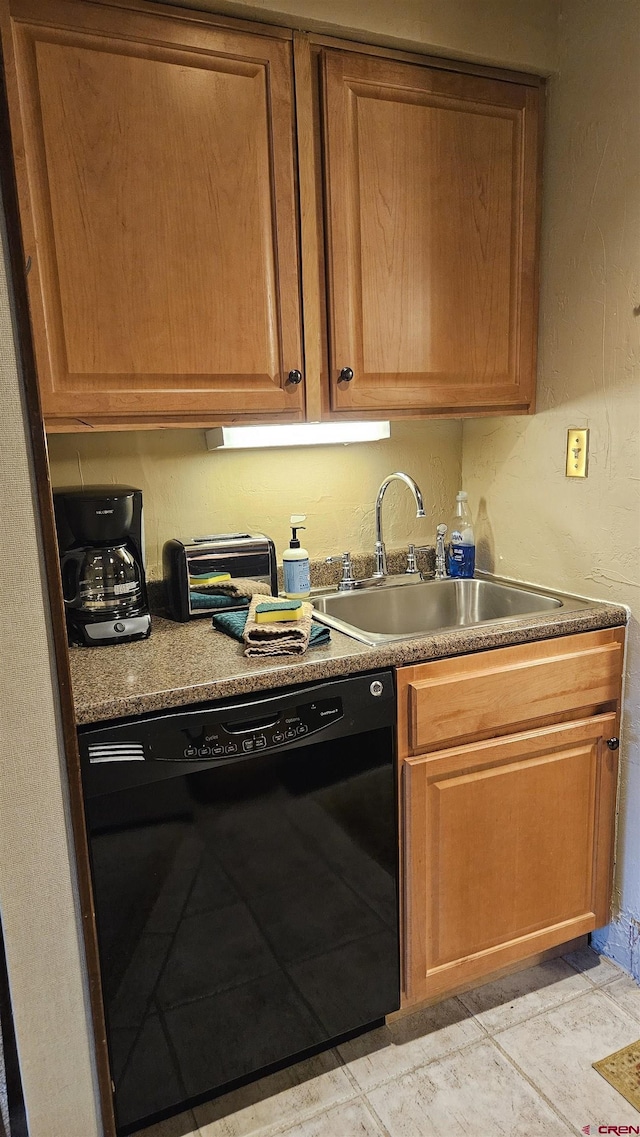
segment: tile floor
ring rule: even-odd
[[[591,1063],[640,1038],[640,987],[615,965],[586,948],[477,989],[414,1014],[204,1106],[140,1132],[139,1137],[363,1137],[563,1137],[598,1132],[600,1126],[639,1126],[640,1114],[591,1067]]]

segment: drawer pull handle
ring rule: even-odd
[[[609,749],[613,751],[618,750],[619,746],[619,740],[616,736],[607,740],[607,745]]]

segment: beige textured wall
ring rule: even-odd
[[[308,29],[324,31],[331,34],[413,50],[484,62],[547,74],[555,67],[559,0],[159,0],[174,4]]]
[[[143,489],[148,576],[161,577],[161,551],[165,540],[246,529],[265,532],[275,540],[279,561],[289,539],[289,518],[292,513],[307,513],[304,543],[313,559],[342,552],[374,551],[374,503],[380,483],[392,471],[401,469],[415,477],[425,497],[427,520],[416,520],[412,494],[403,486],[394,483],[387,491],[383,513],[387,548],[435,542],[435,525],[451,511],[460,480],[461,423],[451,421],[420,424],[393,423],[391,438],[376,443],[253,451],[207,452],[202,431],[158,431],[49,437],[50,459],[54,485],[122,482]]]
[[[0,680],[0,903],[30,1137],[91,1137],[99,1132],[96,1116],[74,873],[70,864],[64,764],[59,735],[57,695],[53,682],[48,613],[32,487],[32,477],[17,376],[3,255],[0,247],[0,510],[5,538],[0,556],[0,642],[2,646],[2,672]]]
[[[629,954],[635,942],[636,974],[640,977],[637,941],[640,917],[640,831],[636,823],[640,788],[639,719],[640,702],[640,643],[637,620],[640,608],[640,317],[640,140],[637,111],[640,99],[640,9],[636,0],[595,3],[591,0],[564,0],[559,78],[552,82],[546,144],[538,410],[536,417],[466,422],[463,429],[463,474],[474,508],[481,512],[482,563],[505,574],[631,605],[634,615],[630,630],[617,885],[617,900],[626,928],[609,947],[627,967],[634,964]],[[590,468],[586,481],[564,477],[566,430],[573,426],[590,428]]]

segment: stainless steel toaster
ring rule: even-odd
[[[190,619],[213,614],[210,595],[215,588],[210,579],[218,574],[230,574],[231,578],[247,578],[264,582],[270,586],[273,595],[277,595],[277,568],[274,541],[260,533],[231,533],[195,537],[188,541],[173,539],[165,544],[163,552],[163,569],[170,614],[176,620],[184,622]],[[246,602],[224,604],[225,610],[230,611],[245,606]]]

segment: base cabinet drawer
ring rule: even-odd
[[[613,870],[620,699],[624,629],[614,629],[400,669],[398,674],[402,895],[403,1007],[439,999],[603,926],[609,921]]]
[[[618,700],[622,662],[624,629],[616,628],[504,648],[419,665],[400,671],[399,691],[401,718],[400,753],[414,753],[472,739],[495,736],[553,720],[574,719],[609,709]]]

